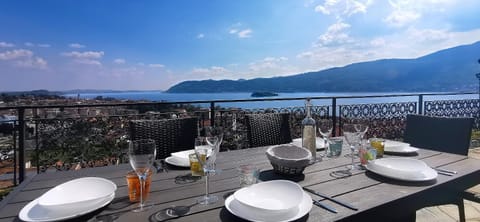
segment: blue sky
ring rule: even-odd
[[[415,58],[438,50],[480,41],[480,1],[476,0],[265,0],[193,0],[127,1],[86,0],[82,1],[58,0],[3,0],[0,4],[0,91],[12,91],[41,89],[56,90],[79,89],[164,90],[175,84],[185,80],[218,79],[246,79],[289,75],[347,65],[352,63],[387,58]]]

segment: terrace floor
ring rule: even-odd
[[[420,209],[416,214],[416,222],[429,222],[433,221],[438,222],[450,222],[459,221],[458,208],[454,205],[443,205],[439,206],[431,207]],[[475,222],[480,222],[480,203],[473,202],[464,200],[465,211],[466,221]],[[469,157],[480,159],[480,147],[469,150]],[[470,189],[474,192],[480,194],[480,184]]]

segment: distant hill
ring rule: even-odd
[[[331,68],[325,70],[282,77],[264,78],[259,78],[247,80],[217,80],[185,81],[171,87],[167,92],[174,93],[226,92],[250,92],[259,91],[282,92],[403,92],[412,92],[429,91],[433,92],[450,91],[470,91],[478,89],[478,79],[474,76],[480,69],[478,62],[480,55],[480,41],[470,45],[464,45],[443,50],[415,59],[386,59],[352,64],[344,67]]]

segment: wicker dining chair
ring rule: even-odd
[[[254,147],[272,145],[288,143],[292,142],[290,126],[289,120],[291,115],[288,113],[269,113],[267,114],[246,114],[245,117],[246,117],[247,135],[250,147]]]
[[[473,118],[463,118],[441,117],[418,115],[407,115],[406,126],[404,137],[404,141],[415,147],[462,155],[467,156],[469,151],[471,136],[474,120]],[[432,202],[431,206],[447,204],[454,204],[458,206],[459,212],[459,217],[460,221],[465,221],[465,216],[463,199],[467,199],[478,202],[478,198],[476,198],[469,192],[465,191],[461,193],[443,193],[432,198]]]
[[[177,119],[153,120],[134,120],[130,121],[130,136],[132,140],[143,139],[151,139],[155,140],[157,148],[157,159],[163,159],[169,156],[173,152],[185,150],[194,149],[195,140],[197,133],[197,118],[179,118]]]

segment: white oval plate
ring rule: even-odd
[[[227,210],[231,213],[236,216],[250,221],[257,222],[263,221],[264,222],[271,221],[280,222],[293,221],[301,218],[305,215],[309,213],[312,207],[312,199],[307,193],[303,192],[303,198],[298,207],[295,214],[284,217],[277,217],[270,214],[260,211],[254,211],[253,212],[251,208],[247,208],[238,201],[231,194],[225,201],[225,206]]]
[[[325,143],[323,138],[316,137],[316,148],[319,149],[325,149]],[[302,138],[295,138],[297,139],[293,139],[291,143],[292,144],[299,147],[302,147]]]
[[[110,180],[98,177],[83,177],[66,182],[59,185],[51,189],[38,198],[38,204],[44,207],[54,208],[65,207],[80,207],[83,205],[89,205],[93,201],[107,197],[114,193],[117,188],[116,184],[111,181]]]
[[[410,146],[410,144],[397,141],[387,140],[385,142],[384,151],[388,153],[413,153],[418,151],[420,149]]]
[[[366,166],[367,170],[375,173],[389,178],[407,181],[427,181],[435,179],[438,175],[436,171],[426,165],[423,161],[415,159],[407,158],[381,158],[369,162]]]
[[[167,163],[175,166],[184,167],[190,167],[189,159],[185,160],[183,159],[179,159],[175,157],[171,156],[165,159],[165,163],[166,161]]]
[[[188,161],[189,159],[189,154],[191,154],[195,153],[195,150],[193,149],[189,150],[187,150],[171,153],[171,156],[179,159],[183,159]]]
[[[99,200],[94,204],[88,206],[72,208],[69,210],[53,210],[49,208],[45,208],[38,204],[39,197],[27,204],[19,213],[19,218],[24,221],[35,222],[39,222],[54,221],[70,219],[84,215],[101,208],[109,204],[115,197],[115,193],[112,193],[111,195],[105,198]]]
[[[300,185],[296,183],[286,180],[273,180],[254,184],[254,185],[237,190],[233,195],[237,201],[256,210],[272,211],[272,213],[280,211],[284,211],[295,208],[302,200],[303,191]]]

